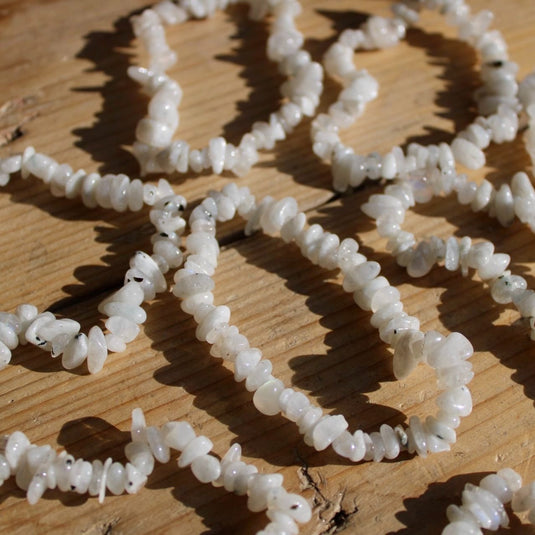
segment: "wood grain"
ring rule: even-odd
[[[408,312],[420,318],[423,330],[460,331],[473,341],[476,376],[471,385],[476,408],[459,429],[458,442],[450,453],[386,463],[349,465],[327,452],[317,453],[303,445],[294,425],[279,417],[258,416],[246,391],[195,337],[195,326],[169,293],[147,306],[148,320],[140,337],[123,353],[112,355],[97,376],[63,371],[59,363],[35,348],[22,346],[0,376],[1,431],[23,430],[36,444],[48,443],[88,459],[123,458],[132,408],[142,407],[151,425],[185,418],[214,441],[214,451],[221,456],[236,439],[243,445],[245,457],[264,471],[282,472],[289,490],[303,493],[315,506],[315,515],[302,533],[409,534],[439,533],[446,522],[446,504],[459,502],[463,484],[507,465],[519,470],[527,480],[535,477],[531,461],[535,450],[535,365],[527,328],[512,308],[494,304],[480,280],[439,269],[414,281],[388,257],[384,242],[358,208],[378,186],[370,184],[342,197],[332,194],[330,170],[310,152],[308,120],[241,180],[257,197],[294,195],[311,220],[344,237],[356,237],[369,258],[380,261],[387,276],[400,290]],[[130,152],[136,122],[144,115],[147,102],[124,71],[144,57],[131,33],[128,17],[147,5],[139,0],[2,0],[0,10],[0,156],[16,153],[29,145],[77,168],[134,175],[139,171]],[[237,222],[219,229],[225,244],[216,276],[216,301],[231,306],[234,323],[272,360],[278,377],[314,398],[329,412],[345,414],[352,429],[374,430],[382,423],[397,424],[434,411],[435,382],[428,368],[421,367],[404,382],[393,381],[390,355],[369,323],[369,314],[357,309],[335,274],[306,264],[296,249],[266,236],[243,237]],[[85,329],[102,320],[95,309],[99,301],[120,285],[131,253],[149,246],[148,213],[118,215],[54,197],[37,180],[15,178],[0,194],[1,310],[12,311],[23,301],[80,321]],[[406,42],[391,50],[359,54],[355,60],[378,78],[382,92],[355,126],[343,138],[361,152],[385,152],[395,144],[448,141],[475,116],[470,92],[478,85],[477,60],[470,48],[457,41],[438,16],[428,15],[420,29],[410,31]],[[264,514],[250,515],[243,499],[201,484],[174,463],[156,468],[146,488],[135,496],[108,496],[103,506],[93,499],[51,491],[33,508],[11,480],[0,487],[0,533],[33,534],[253,533],[265,523]],[[278,107],[281,78],[264,57],[266,25],[248,22],[244,9],[234,8],[207,21],[191,22],[168,31],[169,42],[180,58],[172,73],[184,88],[180,135],[196,146],[219,134],[236,142],[254,121],[265,118]],[[420,207],[407,217],[407,228],[420,236],[453,234],[493,239],[497,250],[512,255],[512,269],[535,287],[535,256],[532,233],[519,222],[505,229],[484,215],[475,215],[450,197]],[[306,36],[306,47],[318,61],[342,29],[358,25],[369,14],[388,14],[388,2],[381,0],[304,0],[298,24]],[[472,9],[489,8],[496,14],[495,26],[504,33],[521,78],[533,68],[535,5],[532,0],[473,0]],[[489,149],[487,168],[470,175],[500,184],[530,165],[521,140]],[[219,188],[233,179],[208,175],[172,177],[177,190],[195,207],[208,189]],[[327,79],[321,106],[325,109],[335,98],[340,86]],[[530,528],[513,520],[513,533],[531,533]]]

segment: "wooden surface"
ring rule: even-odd
[[[423,330],[460,331],[473,341],[476,377],[470,385],[476,408],[461,426],[453,451],[423,459],[403,457],[396,462],[351,464],[304,446],[294,425],[280,417],[261,417],[252,406],[251,396],[194,336],[195,326],[170,293],[147,305],[148,319],[142,334],[124,353],[112,355],[99,375],[65,371],[47,354],[27,345],[16,350],[11,365],[0,374],[1,432],[24,431],[35,444],[48,443],[88,459],[123,458],[133,407],[142,407],[151,426],[185,418],[214,441],[214,451],[221,456],[234,440],[242,443],[245,457],[263,470],[283,473],[288,490],[302,493],[315,504],[314,517],[302,533],[411,534],[439,532],[446,522],[445,507],[459,501],[463,485],[501,467],[512,466],[528,479],[535,478],[532,456],[535,452],[535,347],[512,307],[495,305],[481,281],[439,268],[420,280],[410,280],[385,252],[385,244],[358,208],[377,187],[368,185],[340,198],[332,194],[330,171],[311,154],[307,121],[286,141],[278,145],[241,181],[258,197],[294,195],[311,219],[343,237],[356,237],[369,258],[380,261],[391,282],[399,287],[407,311],[420,318]],[[144,115],[147,102],[125,74],[128,65],[140,61],[138,46],[131,34],[128,17],[147,5],[140,0],[1,0],[0,9],[0,157],[19,152],[28,145],[85,171],[138,173],[130,148],[136,123]],[[261,235],[245,239],[236,223],[220,227],[225,244],[216,278],[216,302],[231,306],[234,323],[273,361],[276,375],[312,397],[329,412],[345,414],[352,429],[376,430],[381,423],[405,423],[410,415],[435,413],[435,380],[429,369],[421,366],[405,382],[392,381],[391,356],[369,323],[369,314],[358,310],[335,274],[308,265],[295,248]],[[81,203],[54,198],[39,181],[16,178],[0,194],[1,310],[12,311],[24,301],[80,321],[85,329],[102,320],[95,307],[101,299],[120,286],[131,253],[149,247],[148,212],[118,215],[107,211],[86,209]],[[414,29],[397,49],[357,55],[357,62],[380,80],[380,96],[343,139],[362,152],[385,152],[395,144],[447,141],[474,117],[471,92],[479,83],[473,50],[457,41],[436,15],[423,18],[426,31]],[[188,470],[178,471],[174,462],[156,469],[145,488],[136,496],[107,497],[103,506],[93,498],[50,491],[32,508],[11,480],[0,488],[0,533],[128,534],[167,533],[253,533],[265,524],[265,515],[248,513],[244,499],[197,482]],[[264,58],[265,24],[248,22],[241,8],[168,31],[168,40],[180,57],[173,73],[184,89],[179,135],[196,146],[219,134],[236,143],[248,126],[277,108],[280,77]],[[519,222],[506,229],[448,198],[423,206],[408,216],[407,226],[419,236],[456,234],[494,240],[497,250],[512,255],[512,269],[535,287],[535,237]],[[387,14],[388,2],[380,0],[303,0],[304,10],[297,23],[306,36],[306,47],[317,60],[343,28],[358,25],[370,13]],[[535,43],[535,3],[531,0],[473,0],[474,11],[487,6],[496,14],[495,26],[503,32],[523,78],[533,67]],[[470,176],[500,184],[530,165],[521,140],[489,149],[488,167]],[[206,176],[173,177],[174,186],[195,206],[209,188],[219,188],[233,178]],[[340,87],[328,80],[321,106],[331,104]],[[515,519],[513,533],[532,533]]]

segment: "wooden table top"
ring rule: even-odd
[[[262,154],[259,164],[238,184],[248,186],[257,198],[295,196],[310,220],[343,237],[356,237],[367,257],[380,262],[387,277],[400,289],[407,312],[420,318],[423,330],[460,331],[474,344],[473,414],[462,422],[452,452],[385,463],[345,463],[330,452],[317,453],[303,444],[294,424],[282,418],[258,415],[249,394],[195,336],[195,324],[169,292],[147,305],[148,319],[139,337],[122,353],[112,354],[98,375],[63,370],[60,363],[33,346],[15,349],[12,363],[0,373],[1,432],[24,431],[34,444],[49,444],[86,459],[124,458],[132,408],[143,407],[150,426],[185,418],[214,441],[214,452],[221,456],[235,440],[243,445],[244,457],[265,472],[281,472],[288,490],[301,493],[314,504],[314,517],[301,533],[411,534],[438,533],[446,523],[445,509],[449,503],[459,503],[462,486],[504,466],[515,468],[528,480],[534,479],[535,427],[535,349],[526,324],[512,307],[494,304],[487,288],[472,272],[466,278],[438,267],[421,279],[412,279],[392,261],[373,224],[358,208],[379,186],[370,183],[343,196],[332,194],[330,169],[311,153],[308,119],[288,139]],[[131,151],[136,123],[145,113],[147,100],[126,76],[127,66],[140,62],[142,54],[130,30],[129,17],[148,5],[142,0],[0,0],[0,157],[20,152],[28,145],[85,171],[139,173]],[[432,370],[422,365],[405,381],[394,381],[390,353],[369,323],[369,313],[360,311],[342,290],[338,274],[308,265],[295,247],[259,234],[245,239],[237,222],[220,228],[224,243],[216,276],[216,302],[231,306],[233,321],[273,363],[276,374],[332,413],[343,413],[353,429],[376,430],[381,423],[406,423],[410,415],[434,414],[437,391]],[[148,212],[122,214],[84,208],[81,202],[55,198],[39,180],[16,177],[0,193],[1,310],[12,312],[23,301],[79,321],[85,330],[102,320],[96,304],[121,285],[129,258],[137,249],[149,250]],[[426,14],[419,29],[410,30],[407,40],[392,50],[357,54],[356,60],[380,81],[380,96],[342,138],[361,153],[387,151],[395,144],[447,142],[475,117],[471,93],[479,84],[477,60],[471,48],[455,39],[438,15]],[[265,515],[248,513],[244,499],[198,482],[173,462],[156,468],[146,487],[135,496],[107,496],[103,506],[94,498],[50,491],[32,508],[12,479],[0,486],[0,533],[130,534],[165,533],[253,533],[265,524]],[[264,119],[278,107],[281,78],[265,58],[266,24],[248,22],[244,8],[234,8],[205,21],[190,22],[168,30],[168,41],[180,58],[172,72],[185,91],[180,110],[180,136],[196,147],[219,134],[236,143],[254,121]],[[493,219],[460,206],[452,196],[419,207],[407,216],[407,228],[421,237],[454,235],[493,240],[497,251],[512,255],[511,269],[535,287],[534,235],[520,221],[504,229]],[[370,14],[388,14],[389,2],[381,0],[302,0],[303,12],[296,22],[306,37],[306,47],[317,61],[344,28],[357,26]],[[535,46],[535,1],[471,0],[473,11],[486,7],[496,13],[494,27],[503,32],[521,79],[533,69]],[[531,166],[520,135],[514,142],[489,148],[487,166],[469,177],[498,185]],[[209,189],[218,189],[234,178],[203,175],[172,176],[173,186],[195,207]],[[340,86],[327,79],[321,105],[324,110],[335,99]],[[531,533],[530,528],[512,519],[514,533]]]

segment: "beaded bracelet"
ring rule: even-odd
[[[165,40],[164,26],[182,23],[191,18],[211,17],[217,9],[224,9],[240,0],[218,0],[210,3],[179,1],[177,5],[165,0],[132,19],[134,33],[143,43],[149,55],[149,68],[132,67],[128,69],[129,76],[139,83],[150,98],[147,116],[138,123],[133,151],[140,165],[141,174],[163,172],[170,174],[175,172],[184,173],[190,169],[197,174],[208,169],[214,174],[230,171],[238,176],[244,176],[258,160],[258,150],[272,149],[277,141],[285,139],[300,122],[304,116],[313,116],[323,89],[323,72],[320,64],[312,61],[310,55],[302,49],[304,38],[294,25],[294,18],[301,12],[301,6],[297,0],[262,1],[252,0],[242,0],[250,5],[250,18],[257,21],[267,15],[273,17],[267,42],[267,55],[270,60],[276,62],[281,73],[288,78],[281,87],[281,95],[287,99],[276,112],[271,113],[268,122],[260,121],[253,124],[250,132],[244,135],[237,147],[220,137],[211,138],[207,147],[200,149],[191,149],[188,143],[182,140],[172,141],[179,122],[177,107],[182,97],[182,91],[178,83],[169,78],[164,72],[176,61],[176,55],[169,48]]]

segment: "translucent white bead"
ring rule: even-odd
[[[427,361],[429,365],[436,369],[450,366],[470,358],[473,354],[473,347],[469,340],[460,333],[454,332],[449,335],[445,338],[436,340],[431,348],[428,342],[427,353]]]
[[[326,415],[312,428],[312,439],[314,447],[317,451],[322,451],[328,447],[331,443],[347,429],[348,424],[345,418],[341,415]]]
[[[165,424],[162,427],[161,431],[164,441],[169,447],[178,451],[183,451],[186,447],[196,436],[195,432],[189,423],[184,421],[182,422],[169,422]]]
[[[78,333],[65,346],[62,353],[62,364],[65,369],[72,369],[77,367],[83,363],[87,357],[88,347],[88,339],[86,335],[82,333]]]
[[[411,259],[407,267],[407,272],[410,276],[415,278],[422,277],[428,274],[435,263],[436,257],[435,252],[429,243],[425,241],[421,241],[413,253]]]
[[[281,238],[287,243],[289,243],[297,237],[302,231],[306,223],[306,215],[301,212],[295,216],[284,223],[280,230]]]
[[[494,204],[498,221],[504,226],[509,226],[513,222],[515,213],[514,210],[514,200],[511,189],[508,184],[503,184],[498,191],[497,191]]]
[[[444,441],[449,444],[454,444],[456,441],[456,434],[454,429],[438,419],[432,416],[428,416],[425,421],[425,429],[431,434],[435,436],[439,439]]]
[[[310,431],[313,427],[320,419],[323,415],[323,412],[321,408],[312,405],[311,404],[302,415],[297,422],[300,433],[304,435]]]
[[[78,459],[74,464],[70,472],[69,479],[70,488],[80,494],[86,493],[89,487],[91,481],[92,471],[92,464],[82,459]]]
[[[492,530],[497,530],[500,526],[504,527],[508,525],[508,518],[503,505],[494,494],[474,485],[467,484],[462,494],[463,505],[474,514],[476,507],[478,515],[477,517],[479,525],[484,528]]]
[[[276,526],[274,529],[279,531],[288,535],[298,535],[299,531],[299,528],[295,521],[288,515],[276,509],[267,509],[266,515],[272,522],[264,529],[268,530],[270,525]]]
[[[465,139],[456,136],[451,145],[451,149],[454,156],[457,161],[469,169],[480,169],[485,163],[485,155],[476,145]]]
[[[191,464],[195,458],[207,454],[213,448],[213,444],[207,437],[203,436],[198,436],[189,442],[182,452],[178,460],[178,466],[182,468]]]
[[[450,522],[465,522],[477,526],[477,520],[475,516],[463,506],[460,507],[456,505],[450,504],[446,510],[446,516]]]
[[[170,457],[170,453],[169,446],[165,442],[162,434],[160,430],[153,426],[149,426],[145,430],[147,441],[152,453],[157,461],[161,463],[165,463],[169,462]]]
[[[131,258],[129,263],[131,268],[137,268],[148,276],[154,284],[156,292],[164,292],[167,286],[165,279],[154,260],[147,254],[141,251],[137,251]]]
[[[437,399],[437,406],[449,412],[457,413],[460,417],[468,416],[472,411],[472,398],[469,390],[465,385],[453,388],[452,388],[439,395]]]
[[[37,315],[33,321],[28,325],[25,331],[25,337],[26,341],[44,349],[50,349],[49,345],[46,340],[39,338],[38,334],[38,330],[45,324],[55,320],[55,316],[49,312],[44,312]]]
[[[103,462],[97,459],[92,461],[92,473],[91,480],[88,487],[88,491],[91,496],[95,496],[99,494],[100,490],[101,481],[103,470]]]
[[[376,328],[380,328],[387,324],[394,318],[398,316],[403,313],[403,307],[402,302],[398,301],[386,305],[378,309],[372,316],[370,321],[371,325]]]
[[[272,364],[270,360],[266,359],[262,359],[251,371],[248,375],[246,379],[245,385],[247,390],[251,392],[255,391],[261,387],[264,384],[274,378],[271,376],[272,368]]]
[[[36,504],[42,496],[47,487],[46,483],[46,479],[39,474],[35,474],[32,479],[28,487],[27,494],[27,499],[29,504],[32,505]]]
[[[209,141],[208,151],[208,155],[212,165],[212,169],[215,174],[219,174],[223,171],[225,156],[226,140],[222,137],[216,137]]]
[[[397,379],[404,379],[411,373],[421,359],[423,351],[423,343],[424,335],[421,331],[411,330],[403,331],[398,338],[397,336],[395,347],[393,361],[393,370],[394,374]]]
[[[513,302],[519,311],[522,316],[527,318],[535,316],[535,292],[529,289],[522,292],[515,293],[513,298]]]
[[[125,472],[126,472],[124,480],[125,482],[125,489],[127,493],[132,494],[136,493],[145,485],[147,478],[145,474],[135,466],[131,463],[127,463],[125,467]]]
[[[198,325],[195,333],[198,340],[205,341],[213,329],[215,329],[222,324],[230,322],[230,309],[225,306],[217,306],[202,318]]]
[[[193,460],[191,464],[191,469],[195,477],[202,483],[209,483],[217,479],[221,473],[221,465],[217,458],[216,458],[211,455],[201,455]]]
[[[442,535],[484,535],[480,528],[475,524],[464,521],[456,521],[447,525],[442,532]]]
[[[520,475],[510,468],[505,468],[498,470],[497,475],[503,478],[506,482],[508,486],[513,493],[519,490],[522,486],[522,479]]]
[[[505,479],[497,474],[489,474],[482,479],[479,486],[483,489],[491,493],[499,499],[501,503],[505,504],[511,501],[513,494],[513,492],[508,485]]]
[[[367,261],[352,268],[344,273],[343,287],[346,292],[352,292],[363,288],[364,287],[377,277],[380,272],[380,265],[374,261]]]
[[[115,495],[121,495],[125,488],[126,478],[126,471],[123,465],[117,462],[113,462],[109,468],[107,472],[106,485],[110,492]]]
[[[411,416],[409,419],[409,426],[407,430],[407,435],[409,440],[408,445],[409,452],[416,452],[419,456],[424,457],[427,455],[427,441],[425,431],[422,424],[420,420],[417,416]]]
[[[193,273],[187,269],[183,269],[178,271],[175,277],[175,285],[173,288],[173,293],[178,297],[183,298],[200,293],[209,292],[213,291],[215,285],[213,279],[208,275],[201,273]]]
[[[0,341],[0,370],[4,368],[8,365],[11,360],[12,355],[10,350],[4,343]]]
[[[383,325],[379,328],[379,334],[382,341],[388,344],[392,344],[395,346],[396,339],[402,335],[407,330],[415,331],[419,330],[420,324],[417,318],[402,313],[402,314],[396,316],[387,323]]]
[[[99,307],[100,312],[110,317],[113,316],[119,316],[127,319],[137,324],[145,323],[146,319],[146,313],[143,308],[123,302],[112,301],[104,304]]]
[[[154,253],[160,255],[165,259],[168,264],[170,268],[175,268],[179,267],[182,263],[183,259],[183,255],[181,250],[174,244],[168,240],[160,240],[155,243],[153,247]]]
[[[297,422],[307,409],[310,405],[310,401],[306,395],[300,392],[293,392],[288,398],[283,407],[282,400],[281,403],[281,408],[283,413],[285,417],[292,421]]]
[[[143,118],[138,123],[135,134],[137,140],[150,146],[163,148],[171,142],[174,131],[174,129],[165,124],[149,118]]]
[[[456,412],[452,412],[448,410],[440,409],[437,414],[437,420],[444,424],[450,426],[453,430],[459,427],[461,421],[460,417]]]
[[[386,451],[384,443],[381,434],[378,432],[373,432],[369,434],[369,436],[371,441],[373,445],[373,455],[372,460],[375,462],[380,462],[384,459]]]
[[[5,450],[4,454],[13,474],[15,473],[22,458],[30,445],[30,441],[25,434],[19,431],[16,431],[10,435],[5,446]]]
[[[303,497],[296,494],[290,494],[282,487],[274,487],[269,490],[267,501],[267,506],[269,510],[277,510],[287,515],[297,522],[300,523],[307,523],[311,518],[312,514],[310,506],[306,500]]]
[[[366,444],[365,435],[362,430],[358,430],[353,433],[353,438],[355,442],[355,448],[353,452],[352,457],[350,458],[353,462],[357,462],[361,460],[365,457],[366,453]]]
[[[119,316],[110,316],[105,323],[106,327],[110,332],[124,340],[124,342],[128,343],[132,341],[136,338],[139,333],[139,326],[134,322],[126,318]]]
[[[11,350],[15,349],[19,344],[18,332],[11,324],[2,322],[0,317],[0,341],[4,344]],[[19,333],[20,331],[20,323],[19,325]],[[16,318],[16,316],[13,317]]]
[[[272,234],[281,230],[285,223],[293,219],[297,214],[298,209],[296,199],[289,197],[276,202],[267,210],[263,213],[260,219],[260,223],[265,233]]]
[[[88,335],[87,350],[87,364],[89,372],[92,374],[98,373],[103,367],[104,363],[107,358],[108,354],[105,337],[103,331],[97,326],[93,326],[89,331]]]
[[[271,415],[279,414],[280,410],[279,398],[284,388],[284,384],[279,379],[273,379],[265,383],[257,389],[253,397],[253,402],[255,406],[262,414]]]
[[[141,408],[136,408],[132,410],[131,419],[132,419],[131,426],[131,437],[133,442],[146,442],[146,422],[144,414]]]
[[[514,493],[511,504],[513,511],[518,512],[526,511],[535,508],[535,483],[530,483],[515,491]]]
[[[126,344],[122,338],[108,332],[105,336],[105,341],[108,351],[113,352],[123,352],[126,348]]]
[[[151,474],[154,468],[154,458],[148,444],[141,442],[130,442],[125,447],[125,456],[143,475],[147,476]]]
[[[437,369],[437,383],[439,388],[443,389],[455,387],[468,384],[473,379],[474,375],[471,363],[467,361],[464,361],[452,366]]]
[[[75,461],[73,456],[68,454],[63,450],[54,461],[54,468],[56,473],[57,485],[60,490],[64,492],[70,490],[70,471],[71,471]]]
[[[386,459],[396,459],[400,452],[400,445],[399,440],[392,427],[386,424],[382,424],[380,427],[380,433],[384,446]]]
[[[11,470],[8,462],[5,456],[6,455],[4,455],[0,453],[0,480],[4,481],[9,478],[11,474]]]
[[[259,512],[267,508],[267,502],[270,491],[271,490],[282,486],[283,480],[283,476],[280,474],[256,474],[251,478],[249,488],[247,489],[248,499],[247,503],[248,509],[252,512]]]

